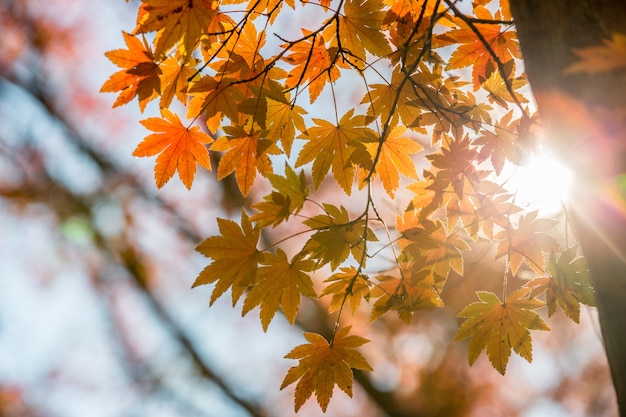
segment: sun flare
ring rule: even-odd
[[[534,156],[524,165],[512,169],[505,188],[516,195],[515,201],[519,204],[527,206],[533,209],[537,209],[544,214],[552,214],[560,211],[568,196],[573,177],[573,172],[549,154],[543,153]]]

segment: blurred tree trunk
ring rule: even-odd
[[[571,201],[574,228],[588,262],[595,287],[601,330],[622,417],[626,416],[626,301],[626,217],[624,201],[624,176],[626,169],[626,69],[595,74],[568,74],[563,70],[578,60],[573,49],[600,45],[615,32],[626,34],[626,3],[622,0],[590,0],[582,1],[560,0],[510,0],[512,12],[517,29],[528,77],[536,98],[546,137],[545,144],[556,152],[576,173],[575,191]]]

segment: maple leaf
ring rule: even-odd
[[[218,129],[224,116],[228,117],[231,121],[239,118],[238,104],[242,101],[244,97],[241,91],[234,86],[234,80],[227,78],[217,79],[210,76],[204,76],[189,86],[188,93],[193,96],[188,106],[187,113],[187,118],[195,118],[204,113],[206,120],[207,126],[211,132],[215,133]]]
[[[255,203],[252,207],[260,212],[252,216],[251,220],[256,222],[260,227],[264,227],[270,224],[276,226],[284,221],[287,221],[292,214],[295,215],[301,210],[309,193],[309,187],[306,182],[304,171],[301,170],[299,176],[289,165],[285,164],[285,176],[281,176],[277,174],[268,174],[267,176],[275,191],[264,197],[264,201]]]
[[[392,125],[396,124],[399,117],[405,126],[412,126],[422,113],[422,109],[415,104],[420,101],[410,83],[402,81],[407,77],[395,67],[392,76],[391,83],[387,84],[374,84],[370,85],[368,94],[364,96],[361,102],[362,104],[369,103],[368,115],[375,118],[378,117],[384,122],[390,120]]]
[[[348,301],[352,314],[355,314],[363,299],[369,299],[371,281],[354,267],[350,267],[340,268],[340,272],[335,273],[323,282],[331,283],[323,290],[320,296],[332,295],[329,307],[329,314],[338,310]]]
[[[306,129],[305,123],[302,115],[307,113],[304,109],[288,102],[279,101],[268,97],[267,100],[267,111],[265,119],[267,134],[267,138],[271,140],[276,140],[280,139],[286,155],[290,156],[291,149],[294,138],[295,140],[296,129],[302,132]]]
[[[370,321],[374,321],[389,310],[396,311],[400,319],[409,325],[415,312],[421,310],[428,310],[443,306],[443,302],[440,297],[435,285],[432,274],[425,267],[424,257],[416,261],[404,262],[400,263],[401,276],[381,275],[375,276],[378,283],[371,291],[371,296],[377,299],[373,306]]]
[[[512,97],[506,84],[498,71],[494,71],[487,80],[482,83],[482,88],[490,94],[487,97],[490,103],[496,103],[508,110],[508,103],[528,103],[528,99],[523,95],[514,91],[527,85],[528,79],[520,77],[507,80],[510,84],[511,88],[515,94],[515,97]]]
[[[388,195],[393,198],[400,183],[399,172],[409,178],[418,179],[417,172],[415,168],[415,164],[409,155],[414,154],[422,150],[422,146],[414,140],[404,137],[407,128],[399,126],[393,129],[384,139],[382,144],[376,143],[368,143],[365,145],[373,158],[375,158],[379,147],[381,147],[375,168],[375,172],[381,180],[384,188]]]
[[[483,81],[489,78],[496,67],[493,58],[483,42],[464,22],[459,22],[461,28],[446,32],[439,39],[450,39],[452,44],[459,44],[458,48],[453,52],[448,62],[446,69],[457,69],[472,66],[472,78],[474,90],[479,89]],[[500,25],[490,24],[478,24],[474,25],[499,60],[504,64],[515,58],[521,58],[516,33],[512,30],[501,30]],[[478,19],[494,20],[493,16],[489,10],[483,6],[478,6],[473,9]]]
[[[128,49],[117,49],[104,53],[114,64],[124,69],[113,74],[102,86],[100,92],[121,92],[112,107],[117,107],[128,103],[137,95],[141,112],[143,112],[147,103],[157,97],[161,90],[161,81],[159,77],[162,71],[160,67],[154,62],[154,56],[147,42],[125,32],[122,32]]]
[[[540,274],[545,274],[545,261],[544,252],[548,253],[559,248],[558,243],[555,238],[547,233],[547,230],[553,227],[559,222],[555,219],[537,218],[538,211],[534,211],[520,217],[518,228],[512,227],[508,230],[501,231],[496,235],[496,239],[502,239],[497,249],[496,258],[506,255],[509,255],[509,266],[513,275],[517,274],[522,262],[526,263],[530,268]]]
[[[313,118],[316,125],[306,130],[300,137],[307,140],[299,154],[296,163],[297,167],[313,161],[312,171],[314,188],[318,189],[331,167],[334,178],[346,193],[350,196],[355,174],[355,169],[350,160],[352,149],[350,144],[361,139],[373,137],[373,130],[364,127],[365,121],[365,116],[353,116],[354,109],[350,109],[336,125],[322,119]]]
[[[220,235],[207,238],[197,246],[196,250],[205,256],[213,260],[199,275],[192,287],[217,282],[213,290],[210,301],[211,305],[227,290],[231,287],[233,307],[246,289],[256,281],[258,265],[264,258],[264,254],[257,250],[257,245],[261,229],[253,227],[246,213],[242,210],[241,226],[234,221],[220,218],[217,219]]]
[[[331,54],[332,50],[326,47],[325,41],[322,35],[316,34],[311,37],[311,40],[307,39],[299,42],[294,45],[282,45],[283,49],[291,46],[289,55],[284,56],[282,59],[295,67],[289,73],[286,80],[286,85],[289,89],[308,84],[309,94],[311,104],[315,101],[327,83],[337,80],[340,75],[339,69],[333,63],[331,59]],[[303,29],[304,36],[310,36],[312,32]],[[333,52],[336,54],[336,47]]]
[[[306,273],[314,270],[316,266],[316,261],[299,259],[297,254],[290,262],[283,250],[277,249],[275,254],[266,254],[261,262],[262,266],[258,269],[256,282],[246,297],[244,302],[242,314],[245,314],[260,304],[260,317],[263,330],[266,331],[279,306],[290,324],[294,323],[300,304],[301,295],[312,297],[317,297],[310,276]]]
[[[186,104],[187,100],[188,79],[196,72],[195,67],[199,61],[192,58],[187,61],[181,61],[171,54],[160,65],[162,72],[160,79],[161,85],[163,86],[160,103],[160,108],[169,108],[173,98],[176,97],[182,104]]]
[[[579,60],[565,69],[565,74],[585,73],[593,75],[599,73],[612,71],[626,67],[626,35],[618,33],[613,33],[611,39],[605,39],[602,46],[594,46],[583,48],[575,48],[573,51]]]
[[[366,246],[365,241],[377,241],[375,234],[367,225],[365,220],[350,221],[348,212],[342,205],[340,208],[324,202],[323,207],[327,214],[320,214],[304,221],[304,224],[318,231],[305,244],[303,251],[310,253],[312,257],[316,259],[320,265],[330,264],[333,271],[351,255],[360,262],[365,262],[364,255]]]
[[[454,337],[455,341],[471,338],[468,347],[468,358],[471,366],[484,349],[492,365],[501,374],[505,373],[512,349],[528,362],[532,362],[532,342],[529,330],[550,330],[535,310],[546,304],[540,300],[535,298],[528,298],[530,288],[523,287],[508,295],[504,303],[493,293],[480,290],[476,293],[480,301],[470,304],[459,313],[459,317],[468,318],[461,325]]]
[[[495,126],[495,133],[485,129],[482,130],[482,135],[475,139],[473,143],[480,147],[479,154],[479,162],[489,158],[495,171],[496,175],[500,175],[506,161],[507,160],[517,164],[519,158],[519,154],[517,141],[518,137],[517,130],[519,126],[519,119],[511,120],[513,115],[513,110],[510,110]]]
[[[497,225],[505,229],[509,227],[509,218],[511,214],[515,214],[523,209],[513,204],[509,194],[502,194],[502,195],[491,197],[486,196],[481,199],[481,203],[478,209],[478,216],[482,219],[481,223],[481,227],[485,235],[489,240],[493,240],[494,234],[494,227]]]
[[[470,185],[479,183],[479,175],[474,165],[477,158],[477,152],[474,147],[470,147],[470,141],[467,137],[461,140],[446,140],[440,149],[439,153],[425,156],[431,161],[433,167],[438,168],[436,185],[443,191],[448,185],[452,186],[455,193],[461,198],[463,198],[465,185],[469,183]]]
[[[580,304],[595,305],[595,297],[590,278],[588,267],[583,257],[577,257],[577,247],[573,246],[560,254],[558,260],[555,253],[551,252],[548,264],[548,276],[531,280],[524,285],[533,289],[531,295],[534,296],[546,292],[546,303],[548,307],[548,317],[552,316],[559,306],[565,314],[578,324],[580,317]]]
[[[438,222],[436,224],[437,228],[430,233],[430,238],[436,242],[436,247],[428,251],[425,256],[425,262],[426,266],[434,276],[435,283],[443,281],[447,278],[452,269],[463,276],[464,268],[463,257],[461,251],[470,249],[467,243],[460,237],[458,232],[447,234],[442,223]]]
[[[384,34],[380,29],[385,13],[382,9],[383,5],[382,1],[378,0],[373,1],[367,0],[349,0],[345,2],[343,13],[338,19],[340,46],[348,50],[361,61],[357,66],[362,67],[366,57],[366,50],[374,55],[379,57],[387,55],[392,52],[391,48]]]
[[[271,141],[260,138],[261,132],[257,130],[250,133],[240,126],[225,126],[224,131],[228,135],[220,138],[212,144],[210,149],[213,151],[224,151],[225,153],[220,160],[217,173],[219,181],[234,171],[237,184],[243,196],[247,195],[252,187],[258,170],[264,176],[272,172],[272,167],[267,153],[272,145]]]
[[[142,0],[142,4],[138,15],[135,33],[145,33],[157,31],[154,42],[155,48],[155,56],[160,57],[164,56],[167,51],[178,44],[180,53],[183,58],[190,58],[199,41],[208,37],[215,25],[215,21],[220,22],[219,16],[218,2],[207,0]],[[225,27],[220,26],[217,31],[222,31]]]
[[[200,131],[198,125],[190,128],[183,125],[178,117],[167,109],[162,109],[163,118],[150,118],[140,121],[146,128],[156,133],[148,135],[134,150],[133,156],[144,157],[160,154],[157,158],[154,173],[157,187],[160,188],[169,181],[176,171],[185,186],[190,190],[196,171],[196,163],[211,171],[211,167],[208,149],[203,145],[213,142],[212,138],[205,133]]]
[[[353,375],[352,368],[357,369],[371,371],[371,367],[365,358],[355,349],[370,341],[362,337],[355,335],[349,335],[350,326],[339,329],[336,333],[330,343],[322,336],[316,333],[305,332],[304,336],[309,343],[297,346],[287,354],[285,358],[299,360],[298,365],[290,368],[281,385],[281,390],[297,381],[294,406],[296,413],[311,395],[315,394],[321,409],[325,412],[333,394],[333,389],[336,385],[349,396],[352,397]]]

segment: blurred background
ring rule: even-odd
[[[279,390],[283,376],[295,362],[282,357],[303,340],[302,330],[327,334],[334,324],[325,313],[324,302],[306,301],[294,328],[279,316],[263,334],[256,311],[242,318],[239,308],[233,309],[228,296],[207,307],[212,287],[189,288],[207,261],[193,249],[202,239],[217,233],[216,217],[239,219],[242,207],[249,207],[228,178],[219,184],[211,173],[200,172],[190,192],[176,178],[158,192],[152,179],[153,159],[132,159],[131,152],[146,133],[138,120],[158,114],[158,107],[149,106],[142,116],[134,103],[112,110],[115,95],[97,93],[103,83],[116,69],[104,56],[105,51],[124,47],[121,30],[132,31],[138,3],[119,0],[0,0],[0,416],[127,417],[293,416],[293,386]],[[409,327],[390,314],[370,325],[365,312],[350,319],[358,333],[373,341],[361,349],[376,371],[356,374],[354,399],[337,390],[326,416],[616,416],[617,410],[594,310],[583,306],[580,326],[558,313],[547,322],[553,332],[534,332],[534,360],[531,365],[514,355],[504,378],[493,369],[484,356],[469,368],[465,343],[452,343],[459,309],[473,300],[475,286],[501,285],[502,267],[489,262],[494,253],[482,247],[467,260],[465,277],[452,276],[443,294],[447,308],[417,315]],[[312,399],[298,412],[302,417],[323,415]],[[253,190],[251,199],[264,195]]]

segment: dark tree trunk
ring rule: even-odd
[[[545,145],[556,151],[576,172],[577,178],[571,203],[575,230],[589,265],[595,287],[601,330],[622,417],[626,417],[626,203],[623,178],[626,173],[626,69],[596,74],[569,74],[563,71],[578,59],[572,49],[599,45],[614,32],[626,33],[626,2],[622,0],[510,0],[511,9],[517,29],[528,77],[536,99],[546,135]]]

